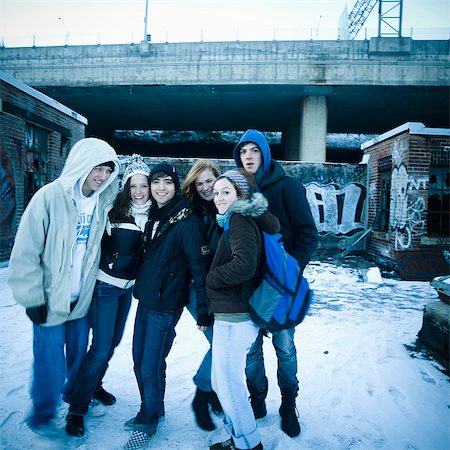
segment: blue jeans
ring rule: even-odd
[[[26,423],[31,427],[47,424],[53,418],[62,395],[69,395],[73,390],[77,373],[87,349],[89,330],[88,318],[85,317],[81,319],[69,321],[57,326],[47,327],[33,324],[33,353],[34,357],[33,370],[33,378],[31,388],[31,395],[33,410]]]
[[[115,349],[119,344],[122,338],[132,299],[132,288],[122,289],[101,281],[97,281],[89,313],[89,319],[93,332],[93,338],[89,351],[85,356],[78,372],[74,391],[70,397],[70,405],[69,412],[78,415],[86,415],[94,391],[101,386],[103,378]]]
[[[251,405],[248,400],[245,382],[245,375],[246,355],[258,335],[259,328],[250,320],[242,322],[228,322],[216,320],[213,327],[212,376],[212,385],[218,397],[224,411],[224,423],[226,431],[232,435],[236,447],[240,449],[251,449],[260,443],[261,439]]]
[[[172,346],[173,341],[176,335],[175,328],[181,315],[182,310],[177,310],[173,312],[166,312],[151,310],[139,304],[137,309],[133,340],[133,352],[134,369],[141,397],[141,409],[134,419],[133,428],[154,435],[159,418],[164,415],[164,398],[166,382],[166,359]]]
[[[294,340],[295,327],[272,334],[272,340],[276,353],[278,361],[277,378],[281,392],[285,391],[290,393],[297,392],[298,388],[297,369],[297,355]],[[268,382],[265,372],[263,353],[263,332],[260,330],[257,338],[250,350],[247,356],[246,374],[247,378],[247,383],[251,397],[259,396],[264,398],[267,394]]]
[[[211,349],[213,334],[213,327],[211,326],[204,331],[204,334],[210,345],[210,346],[203,359],[193,379],[194,383],[197,387],[199,389],[206,392],[212,392],[211,379],[212,353],[212,347]],[[197,300],[196,296],[196,292],[192,285],[190,285],[189,292],[189,304],[187,305],[187,309],[195,320],[197,320],[196,302]]]

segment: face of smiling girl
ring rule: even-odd
[[[198,176],[195,181],[195,185],[197,193],[203,199],[207,201],[212,201],[214,196],[213,191],[213,187],[216,177],[210,169],[204,169]]]
[[[215,182],[213,191],[214,193],[214,202],[217,209],[219,213],[223,215],[228,209],[231,204],[235,202],[238,198],[237,192],[235,188],[231,182],[227,178],[222,178]]]
[[[145,175],[141,174],[135,174],[130,179],[130,196],[133,203],[137,205],[144,205],[148,201],[150,194],[150,188],[149,184],[148,179]]]

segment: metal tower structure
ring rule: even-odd
[[[387,36],[402,37],[402,26],[403,4],[403,0],[380,0],[379,3],[378,37]]]
[[[357,0],[348,17],[350,39],[354,39],[371,13],[377,2],[379,3],[378,14],[378,36],[396,36],[401,37],[401,28],[403,7],[402,9],[403,0]]]

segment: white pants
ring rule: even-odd
[[[261,439],[250,403],[248,399],[248,395],[245,378],[246,355],[258,335],[259,328],[251,321],[247,321],[234,323],[217,320],[214,323],[212,353],[212,387],[217,394],[224,411],[224,424],[227,431],[233,438],[235,446],[239,449],[251,449],[260,443]]]

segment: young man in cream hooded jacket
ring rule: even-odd
[[[106,222],[107,214],[117,194],[117,177],[119,170],[119,162],[115,151],[109,144],[97,138],[85,138],[75,143],[68,156],[61,174],[57,179],[38,190],[34,195],[24,212],[17,231],[10,259],[8,284],[16,301],[24,306],[27,314],[33,323],[33,354],[34,358],[31,396],[33,409],[26,422],[32,430],[45,435],[57,431],[51,426],[62,392],[65,400],[69,400],[75,376],[87,348],[89,329],[87,316],[96,280],[100,254],[100,245]]]

